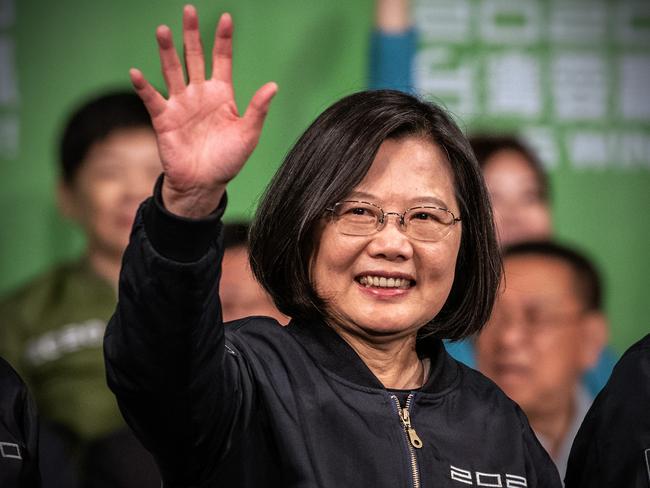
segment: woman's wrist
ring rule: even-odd
[[[218,206],[225,192],[226,185],[222,184],[211,188],[193,188],[189,190],[180,191],[175,189],[165,181],[163,181],[162,190],[162,201],[165,209],[174,215],[187,218],[198,219],[206,217],[212,213]]]

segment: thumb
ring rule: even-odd
[[[278,85],[274,82],[269,82],[259,88],[253,96],[242,118],[242,120],[256,141],[259,139],[268,110],[272,99],[278,90]]]

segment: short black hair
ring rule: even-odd
[[[538,156],[525,142],[515,135],[509,134],[499,134],[477,133],[469,136],[469,141],[480,166],[484,169],[490,158],[498,152],[508,150],[514,151],[520,154],[535,174],[539,189],[539,196],[541,200],[546,202],[550,200],[549,189],[549,183],[547,174]]]
[[[223,224],[223,245],[224,249],[228,249],[240,247],[248,248],[248,236],[250,228],[250,222],[240,220],[238,221],[227,222]]]
[[[505,248],[503,252],[503,259],[520,256],[542,256],[562,261],[568,265],[574,273],[576,285],[575,289],[578,297],[588,311],[602,311],[603,286],[601,277],[597,267],[592,259],[582,251],[572,246],[554,241],[531,241],[519,243]]]
[[[68,185],[72,184],[92,145],[104,139],[115,130],[122,129],[144,127],[152,128],[150,116],[140,98],[130,90],[117,90],[94,96],[85,101],[72,112],[67,121],[60,140],[59,155],[60,168],[63,181]]]
[[[362,180],[368,171],[380,146],[385,140],[411,136],[423,137],[438,146],[446,154],[454,176],[455,191],[462,219],[462,234],[454,281],[450,294],[442,309],[419,333],[457,340],[479,331],[489,317],[498,287],[501,270],[500,252],[496,239],[491,208],[480,168],[464,135],[446,112],[438,106],[402,92],[391,90],[361,91],[343,98],[324,111],[309,127],[289,152],[264,194],[253,222],[250,235],[250,256],[252,269],[258,280],[269,293],[280,311],[293,318],[306,319],[327,316],[327,304],[316,292],[310,280],[311,259],[315,248],[314,234],[328,207],[345,198]]]

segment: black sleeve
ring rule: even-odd
[[[627,350],[615,367],[609,380],[603,390],[599,393],[587,414],[574,440],[569,457],[565,482],[566,488],[635,487],[650,488],[650,334]]]
[[[25,385],[18,375],[8,363],[0,358],[0,486],[5,487],[28,488],[36,488],[41,486],[38,464],[38,420],[35,405]]]
[[[160,474],[151,455],[135,437],[130,429],[124,428],[92,441],[85,450],[83,463],[84,483],[84,488],[160,488],[161,484]]]
[[[241,417],[250,411],[251,382],[241,356],[225,355],[225,341],[218,292],[222,251],[220,234],[222,225],[220,219],[225,208],[225,195],[218,209],[205,219],[195,220],[176,217],[163,209],[160,180],[152,197],[142,204],[137,214],[129,245],[125,251],[120,278],[118,306],[106,330],[104,348],[108,384],[115,394],[124,417],[144,446],[154,455],[166,487],[199,485],[212,479],[221,459],[227,454],[243,421]]]

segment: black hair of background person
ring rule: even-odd
[[[485,169],[487,161],[498,152],[503,151],[514,151],[520,154],[535,174],[540,192],[539,196],[544,202],[548,202],[550,198],[550,189],[548,176],[537,154],[520,139],[516,136],[504,134],[488,134],[476,133],[468,137],[469,142],[480,166]]]
[[[464,135],[443,109],[400,91],[378,90],[358,93],[345,97],[323,112],[310,126],[290,151],[265,192],[252,225],[250,245],[251,267],[258,280],[269,293],[280,311],[288,316],[307,319],[328,314],[326,302],[318,296],[309,279],[310,257],[318,240],[314,236],[327,209],[345,198],[367,173],[381,144],[386,140],[418,136],[438,146],[447,157],[453,174],[462,227],[462,235],[453,286],[445,305],[433,320],[421,329],[420,334],[458,340],[479,331],[489,318],[500,279],[501,263],[488,193],[483,181],[482,172]]]
[[[86,157],[89,150],[93,144],[104,139],[112,132],[121,129],[143,127],[152,128],[152,123],[148,113],[140,98],[131,90],[109,92],[93,100],[85,100],[75,109],[66,124],[60,141],[59,156],[63,181],[68,184],[72,184],[79,169]]]
[[[577,293],[584,306],[586,311],[602,311],[603,286],[601,276],[593,261],[582,251],[557,242],[549,241],[533,241],[516,244],[506,247],[503,251],[503,259],[519,256],[542,256],[557,259],[567,264],[574,273]]]

